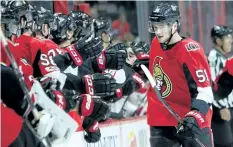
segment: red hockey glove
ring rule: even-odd
[[[196,140],[194,139],[196,138],[206,147],[213,147],[213,143],[212,132],[208,122],[206,119],[206,117],[198,111],[194,110],[193,110],[186,114],[183,120],[183,124],[179,124],[178,127],[178,135],[180,138],[182,142],[183,139],[184,143],[184,146],[200,146]]]

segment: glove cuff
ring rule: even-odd
[[[133,77],[133,79],[137,84],[139,87],[138,92],[145,93],[147,90],[145,84],[145,83],[142,79],[140,75],[138,73],[134,73],[132,77]]]
[[[94,88],[92,79],[93,79],[91,75],[85,75],[84,77],[83,75],[83,80],[85,85],[86,93],[87,94],[94,95]]]
[[[208,123],[205,116],[203,114],[196,110],[193,110],[189,112],[184,116],[187,117],[191,117],[195,118],[195,119],[197,122],[201,130],[202,129],[208,127]]]
[[[67,46],[66,50],[72,59],[75,65],[77,66],[81,66],[83,64],[83,60],[82,56],[78,53],[74,46],[75,45],[72,45],[68,47]]]
[[[96,58],[96,60],[98,67],[100,70],[104,70],[106,67],[106,58],[105,51],[106,50],[102,51],[100,55]]]
[[[79,101],[79,106],[78,111],[81,116],[90,116],[92,114],[94,107],[94,102],[91,96],[92,95],[87,94],[83,94],[82,96],[81,94],[81,97]]]

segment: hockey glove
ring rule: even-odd
[[[105,119],[106,115],[108,114],[110,110],[108,105],[99,98],[96,98],[92,96],[87,94],[84,94],[79,97],[78,102],[79,105],[78,110],[79,115],[84,116],[88,116],[88,117],[93,119],[97,121],[99,121],[103,119]]]
[[[132,44],[130,45],[137,57],[137,59],[134,64],[133,66],[139,66],[139,64],[148,64],[149,62],[149,50],[150,48],[148,44],[143,41],[137,42],[133,41],[135,42],[130,43]]]
[[[84,93],[97,96],[106,96],[113,95],[115,90],[117,89],[117,84],[115,79],[110,75],[108,74],[104,74],[96,73],[92,75],[87,75],[83,76],[83,82],[85,86],[86,87],[80,87],[81,89],[83,88],[86,90],[80,90]]]
[[[113,69],[117,70],[122,69],[122,68],[125,63],[125,62],[127,55],[125,49],[126,51],[126,47],[125,44],[121,43],[120,43],[118,44],[117,44],[108,49],[104,50],[96,59],[93,64],[93,68],[99,71],[106,69]]]
[[[136,83],[136,91],[140,92],[141,93],[145,93],[147,90],[146,84],[138,73],[135,72],[132,76],[133,79]]]
[[[67,112],[74,108],[75,108],[76,104],[76,99],[77,93],[73,90],[65,90],[61,91],[59,88],[60,86],[60,82],[57,80],[53,78],[49,77],[44,77],[40,79],[40,82],[44,90],[50,99],[55,103],[62,109]]]
[[[212,132],[209,124],[205,116],[198,111],[197,110],[193,110],[188,113],[185,116],[183,120],[183,124],[179,124],[178,127],[178,137],[179,137],[181,141],[183,141],[184,146],[200,146],[200,145],[195,139],[195,138],[199,140],[205,147],[213,147],[213,143]]]
[[[93,38],[92,39],[91,34],[88,35],[82,38],[75,43],[74,42],[73,46],[81,56],[84,62],[87,58],[92,57],[96,57],[100,54],[103,49],[103,43],[100,38]]]
[[[108,96],[102,97],[103,100],[107,102],[115,102],[122,98],[124,96],[128,96],[134,92],[136,88],[136,82],[133,80],[130,80],[126,81],[126,82],[123,87],[116,90],[114,95],[110,96]]]
[[[99,141],[101,136],[101,135],[99,127],[99,123],[93,119],[89,117],[84,117],[83,123],[82,126],[85,131],[85,134],[84,139],[89,143],[94,143]]]

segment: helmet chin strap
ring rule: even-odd
[[[164,42],[166,43],[160,43],[161,47],[163,50],[167,50],[168,49],[168,45],[170,42],[173,36],[176,32],[177,30],[173,33],[172,32],[172,27],[170,31],[170,36],[167,40],[167,41]]]

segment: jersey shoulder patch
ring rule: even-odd
[[[201,49],[200,48],[199,44],[195,42],[189,42],[185,44],[185,47],[187,51],[193,51]]]

